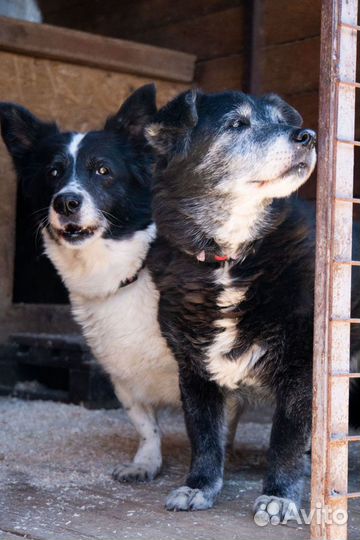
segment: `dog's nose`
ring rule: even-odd
[[[67,216],[74,214],[78,212],[80,208],[82,203],[82,196],[76,193],[68,192],[64,193],[58,194],[55,198],[53,202],[53,207],[55,211],[59,214]]]
[[[295,142],[299,143],[303,146],[307,147],[312,148],[315,146],[316,142],[316,132],[310,129],[298,129],[293,132],[293,133],[292,137]]]

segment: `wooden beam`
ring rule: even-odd
[[[249,24],[248,23],[249,32],[247,52],[247,73],[246,90],[252,94],[257,94],[261,91],[262,69],[262,58],[264,43],[264,34],[263,13],[264,11],[263,0],[249,0],[247,5]]]
[[[43,24],[37,24],[0,17],[0,49],[38,57],[85,65],[119,72],[123,72],[182,82],[192,82],[194,72],[195,56],[189,54],[137,43],[105,37]]]

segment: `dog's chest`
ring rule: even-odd
[[[254,388],[258,384],[255,367],[259,359],[265,354],[266,350],[256,339],[248,337],[248,332],[243,327],[241,314],[244,308],[247,297],[248,286],[233,282],[228,264],[215,270],[179,256],[163,273],[159,273],[156,282],[161,292],[162,297],[160,319],[163,331],[180,363],[191,362],[195,371],[200,372],[226,389],[234,390],[241,385],[248,385]],[[164,258],[164,253],[155,247],[152,268],[156,268],[157,261]]]
[[[241,327],[241,316],[236,316],[241,310],[241,304],[246,299],[247,286],[233,285],[227,264],[222,268],[218,269],[215,274],[215,283],[221,289],[216,299],[217,315],[213,321],[214,333],[214,339],[207,348],[205,354],[205,362],[210,378],[222,386],[232,390],[236,389],[240,384],[251,385],[257,384],[253,369],[258,361],[265,353],[266,349],[255,341],[247,341]],[[240,344],[243,351],[235,353]]]
[[[84,300],[72,295],[73,314],[82,327],[87,340],[96,356],[113,379],[132,384],[132,390],[139,393],[139,399],[166,404],[176,403],[179,399],[177,365],[161,333],[157,318],[159,296],[147,270],[143,269],[134,283],[121,289],[115,294],[106,299],[98,300]]]

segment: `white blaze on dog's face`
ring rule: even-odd
[[[273,200],[286,197],[298,189],[310,176],[316,164],[316,135],[311,129],[302,129],[302,118],[296,111],[275,94],[259,98],[251,97],[239,92],[227,92],[220,94],[207,94],[188,92],[181,95],[159,111],[156,122],[147,128],[147,138],[159,155],[154,194],[154,215],[160,233],[190,252],[199,252],[212,246],[212,240],[228,255],[235,255],[239,244],[255,239],[260,230],[259,223],[266,221],[266,210]]]
[[[74,248],[85,247],[86,244],[101,236],[106,229],[106,220],[104,216],[96,206],[94,199],[78,177],[77,168],[79,157],[79,150],[81,143],[87,134],[75,133],[71,135],[68,146],[64,149],[64,153],[67,157],[67,165],[70,169],[70,174],[68,174],[65,184],[53,195],[49,210],[48,222],[51,233],[62,244],[70,248]],[[50,175],[55,178],[63,172],[59,164],[54,164],[50,169]]]
[[[151,153],[144,137],[144,126],[156,113],[155,85],[145,85],[134,92],[123,104],[115,115],[108,118],[103,129],[86,133],[61,132],[56,125],[41,121],[20,105],[9,103],[0,103],[0,120],[3,139],[11,155],[30,208],[34,210],[33,215],[38,229],[51,241],[71,249],[81,249],[100,238],[117,240],[127,238],[137,231],[145,229],[151,221],[150,196]]]

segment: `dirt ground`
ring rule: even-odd
[[[87,539],[112,540],[141,538],[145,540],[216,540],[305,539],[309,538],[309,528],[305,525],[277,526],[269,525],[264,529],[254,524],[251,509],[254,499],[260,494],[266,447],[270,431],[269,414],[248,414],[238,428],[236,450],[236,457],[227,462],[224,489],[215,507],[210,511],[187,513],[169,513],[163,508],[164,500],[171,489],[180,485],[186,473],[189,461],[189,449],[181,414],[166,412],[161,415],[161,424],[164,435],[164,467],[162,475],[152,484],[118,484],[111,479],[111,471],[118,462],[128,462],[136,449],[137,441],[135,432],[121,410],[100,410],[92,411],[76,406],[42,401],[24,401],[8,398],[0,398],[0,540],[26,538],[36,540],[83,540]],[[358,538],[360,526],[360,509],[355,507],[351,515],[351,538]],[[359,474],[359,455],[354,455],[353,471],[355,485]],[[309,508],[309,481],[307,478],[304,507]]]

